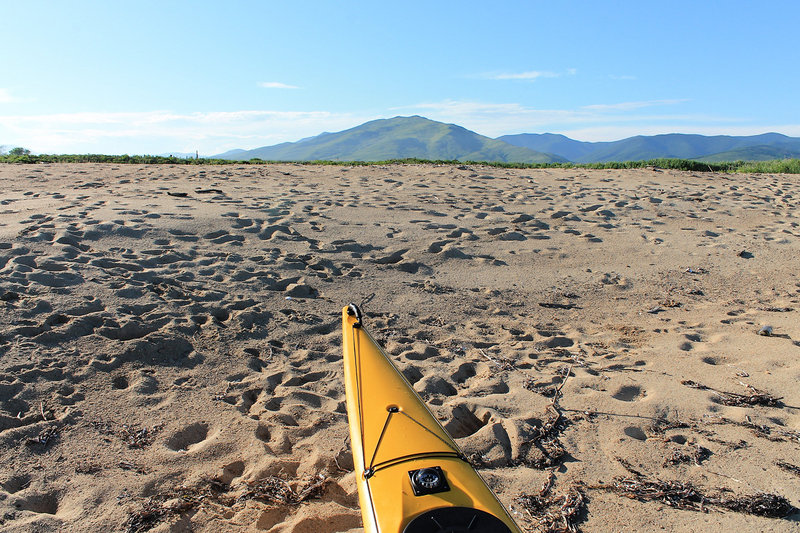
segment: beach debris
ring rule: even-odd
[[[487,354],[484,350],[479,348],[478,350],[481,355],[489,361],[493,363],[498,369],[503,370],[514,370],[515,368],[513,363],[507,359],[500,357],[493,357]]]
[[[696,274],[707,274],[708,270],[704,268],[700,267],[696,268],[692,267],[689,267],[684,270],[685,273]]]
[[[111,435],[115,436],[121,440],[131,449],[141,449],[151,444],[164,425],[160,424],[154,425],[152,428],[142,427],[132,424],[122,424],[121,427],[114,421],[95,421],[91,424],[98,432],[104,435]]]
[[[784,497],[780,495],[768,493],[758,493],[753,495],[749,495],[737,498],[725,499],[721,500],[720,505],[725,508],[734,511],[771,518],[782,518],[794,513],[798,510]]]
[[[139,474],[145,474],[148,472],[142,466],[129,461],[120,461],[117,466],[121,469],[135,472]]]
[[[758,405],[772,407],[782,407],[781,398],[775,397],[748,384],[740,383],[748,389],[749,394],[741,394],[717,390],[711,387],[689,380],[684,380],[680,383],[691,388],[702,390],[709,390],[715,392],[719,403],[728,406],[733,406]]]
[[[789,307],[764,307],[760,309],[767,312],[789,312],[793,311],[793,308]]]
[[[184,198],[188,197],[188,193],[184,192],[177,192],[167,191],[167,195],[174,197]]]
[[[275,476],[270,476],[249,484],[246,492],[237,498],[237,502],[253,499],[267,503],[286,504],[298,504],[311,499],[317,498],[322,492],[328,480],[324,475],[319,474],[310,481],[305,483],[294,489],[286,480]]]
[[[193,506],[190,502],[180,502],[180,505],[166,505],[164,500],[157,498],[150,498],[143,503],[139,509],[130,513],[127,522],[127,533],[140,533],[154,528],[163,519],[171,515],[178,514],[184,511],[190,510]]]
[[[748,415],[745,421],[737,421],[724,417],[714,417],[710,418],[709,423],[716,424],[727,424],[747,428],[756,436],[762,438],[775,442],[792,441],[800,444],[800,431],[791,430],[775,426],[771,426],[764,424],[757,424],[752,421]]]
[[[656,306],[652,308],[647,310],[647,313],[654,314],[665,311],[666,310],[662,307],[660,306]]]
[[[157,433],[162,429],[163,425],[156,425],[149,429],[145,427],[140,428],[135,425],[124,424],[121,430],[119,430],[118,435],[128,446],[129,448],[136,449],[140,449],[145,447],[152,443]]]
[[[758,335],[763,336],[772,336],[773,332],[773,328],[768,325],[764,325],[766,326],[761,327],[758,332]]]
[[[776,465],[783,470],[793,474],[796,476],[800,477],[800,466],[793,465],[793,464],[782,461],[777,461]]]
[[[747,259],[751,259],[755,256],[751,253],[745,250],[740,250],[736,255],[741,258]]]
[[[676,450],[663,461],[663,466],[672,466],[680,464],[685,464],[692,463],[699,466],[706,459],[712,455],[712,452],[708,449],[700,445],[696,445],[691,453],[686,453],[679,450]]]
[[[557,387],[551,383],[537,383],[535,379],[531,378],[527,378],[523,385],[526,389],[541,395],[548,398],[555,396]]]
[[[561,304],[563,303],[545,302],[539,302],[538,304],[540,307],[554,309],[563,309],[567,310],[572,309],[579,309],[579,306],[573,303]]]
[[[576,483],[569,486],[565,492],[555,495],[549,495],[553,480],[549,477],[539,494],[530,495],[526,494],[518,496],[513,502],[523,509],[531,520],[539,525],[540,531],[548,533],[565,532],[575,533],[580,532],[579,523],[585,520],[588,500],[582,485]]]
[[[213,193],[218,194],[224,194],[224,192],[220,189],[210,188],[212,189],[201,189],[195,190],[196,195],[197,194],[209,194]]]
[[[58,438],[60,432],[58,427],[54,426],[49,426],[41,431],[39,434],[26,440],[26,444],[30,446],[37,446],[47,447],[52,442]]]
[[[705,512],[710,508],[721,510],[727,510],[771,518],[783,518],[799,511],[782,495],[759,492],[754,494],[735,497],[726,497],[721,489],[710,495],[688,482],[650,478],[633,468],[622,458],[617,459],[633,476],[615,477],[611,486],[601,484],[592,488],[610,491],[625,497],[643,502],[656,501],[674,508]]]
[[[551,401],[547,408],[547,416],[540,426],[536,427],[532,438],[523,444],[528,451],[535,447],[539,452],[538,456],[524,462],[528,466],[539,469],[543,469],[558,466],[567,454],[566,449],[560,440],[560,433],[568,426],[569,422],[562,414],[559,402],[563,388],[572,373],[572,366],[563,366],[558,372],[562,377],[561,383],[553,389]]]
[[[79,474],[85,474],[90,475],[95,474],[102,471],[103,467],[99,464],[93,462],[87,461],[80,461],[75,467],[75,472]]]
[[[230,494],[231,486],[218,477],[204,477],[196,484],[190,486],[182,485],[153,496],[142,502],[140,508],[129,513],[127,524],[127,533],[140,533],[152,529],[166,518],[202,507],[216,511],[229,509],[235,505],[248,500],[260,501],[264,503],[282,505],[297,505],[319,496],[329,480],[323,474],[318,474],[309,481],[299,484],[295,489],[286,479],[270,476],[247,484],[246,490],[237,497]]]

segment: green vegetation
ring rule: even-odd
[[[800,147],[792,146],[785,144],[771,146],[769,145],[746,147],[701,157],[693,158],[699,161],[708,162],[743,161],[773,161],[800,157]]]
[[[467,165],[500,168],[529,169],[550,168],[625,169],[652,168],[700,172],[776,173],[800,174],[800,159],[790,159],[767,161],[705,162],[682,159],[655,159],[640,161],[610,162],[578,164],[566,162],[562,163],[530,163],[447,160],[442,159],[434,160],[414,158],[374,161],[339,161],[325,160],[303,161],[289,161],[288,163],[308,165],[361,166],[376,166],[394,164],[427,164],[463,166]],[[0,155],[0,163],[36,164],[41,163],[94,163],[204,165],[256,165],[286,163],[286,161],[272,161],[255,158],[245,161],[210,158],[189,159],[183,158],[145,155],[141,156],[88,154],[84,155],[27,155]]]
[[[800,159],[785,159],[783,160],[762,161],[750,162],[740,162],[741,166],[737,170],[738,172],[749,173],[775,173],[800,174]]]
[[[39,155],[9,153],[5,155],[0,155],[0,163],[105,163],[128,164],[206,164],[215,164],[250,163],[246,161],[235,161],[209,158],[193,159],[173,157],[142,155],[104,155],[100,154],[52,155],[45,154]],[[253,160],[254,163],[264,162],[259,160]]]

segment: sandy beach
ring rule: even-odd
[[[565,522],[551,519],[571,497],[579,531],[800,531],[800,469],[800,176],[684,172],[665,170],[507,169],[465,165],[318,166],[289,164],[252,166],[42,164],[0,166],[0,524],[2,531],[361,532],[361,521],[352,469],[342,377],[340,312],[349,301],[361,304],[368,327],[526,531],[557,531]],[[753,501],[778,505],[780,517],[754,515]],[[656,495],[666,487],[676,489],[674,497]]]

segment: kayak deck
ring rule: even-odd
[[[360,310],[353,304],[343,309],[343,348],[347,407],[355,471],[365,531],[378,533],[454,531],[493,532],[520,532],[500,502],[469,463],[454,441],[428,409],[409,383],[363,326]]]

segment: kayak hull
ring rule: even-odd
[[[480,476],[468,462],[457,445],[428,409],[409,383],[363,326],[360,310],[353,304],[344,308],[342,313],[344,372],[348,416],[355,473],[365,532],[370,533],[411,533],[440,530],[508,533],[519,533],[520,529]],[[428,529],[444,520],[471,520],[471,524],[459,525],[440,524],[452,529]],[[474,528],[482,523],[488,524],[478,529]]]

